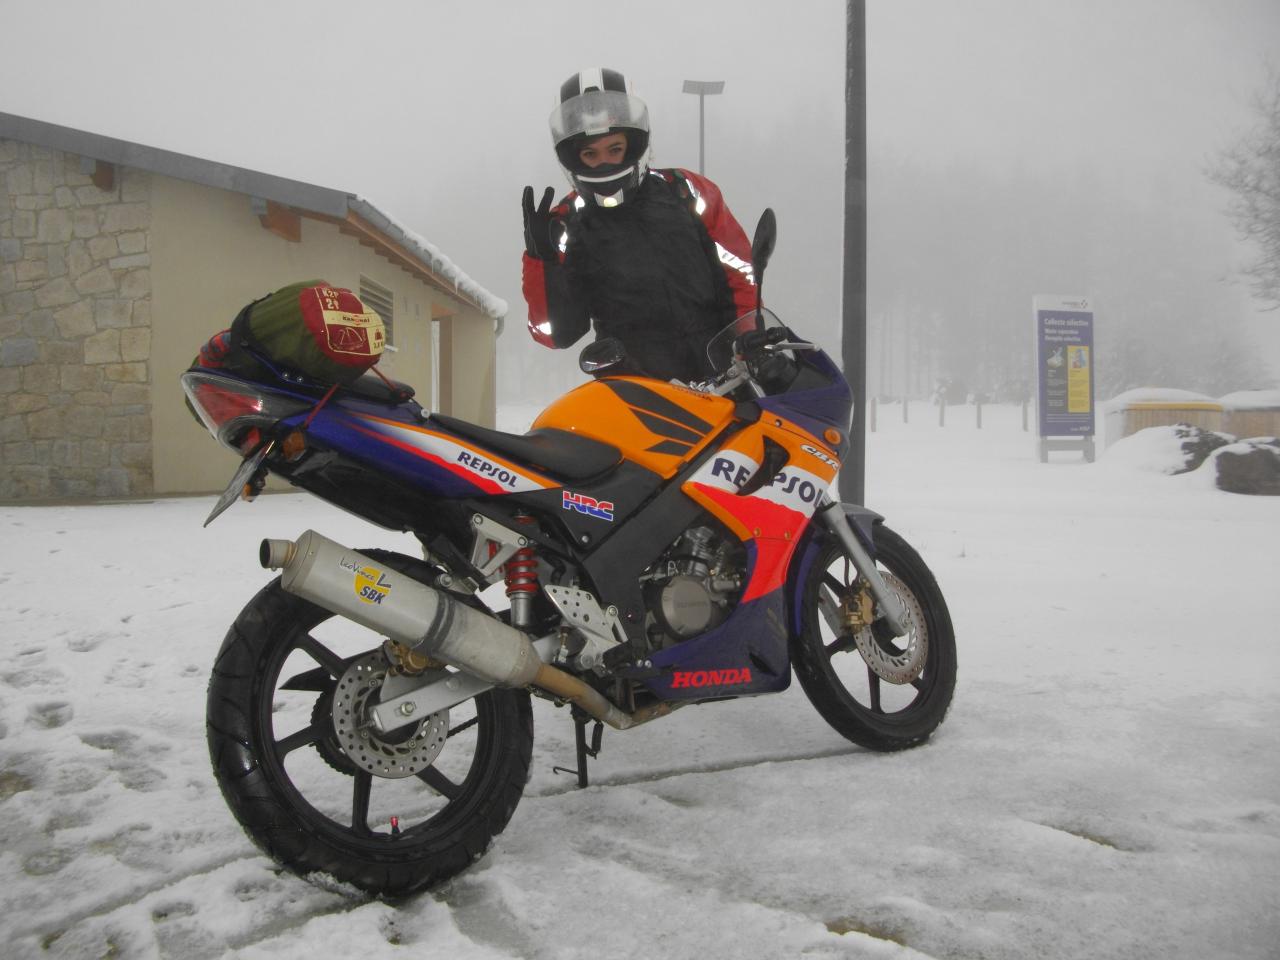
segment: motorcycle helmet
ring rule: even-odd
[[[548,120],[558,159],[571,185],[585,201],[606,207],[617,206],[634,195],[648,170],[649,142],[649,124],[646,104],[630,93],[630,84],[620,72],[604,68],[589,68],[576,73],[561,85],[558,104]],[[591,167],[581,161],[579,154],[585,144],[603,135],[620,132],[627,136],[627,149],[621,162]]]

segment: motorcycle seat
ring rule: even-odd
[[[550,428],[532,430],[522,435],[505,433],[433,412],[429,418],[453,433],[474,441],[491,451],[508,456],[519,462],[536,467],[565,480],[580,481],[593,477],[618,464],[622,458],[620,450],[614,446],[566,431]]]
[[[354,381],[344,386],[345,391],[358,397],[377,402],[391,404],[403,403],[414,397],[415,391],[412,386],[395,380],[385,381],[370,371],[367,371]]]

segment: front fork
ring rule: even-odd
[[[903,636],[908,632],[904,622],[904,611],[896,596],[891,592],[876,566],[873,558],[857,537],[848,521],[842,503],[834,501],[819,509],[818,514],[824,524],[837,537],[849,559],[867,583],[885,623],[895,636]]]

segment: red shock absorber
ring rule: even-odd
[[[510,602],[511,626],[524,627],[530,626],[533,598],[540,588],[537,572],[537,559],[534,549],[531,545],[526,545],[516,551],[513,555],[503,566],[506,594]],[[520,514],[515,518],[519,524],[530,525],[535,522],[531,516]]]

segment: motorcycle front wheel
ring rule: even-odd
[[[833,540],[822,546],[805,590],[801,634],[792,641],[793,664],[803,689],[821,716],[840,734],[859,745],[878,751],[900,750],[924,742],[942,722],[950,704],[956,680],[957,662],[954,633],[947,606],[935,579],[916,551],[901,537],[880,523],[874,528],[874,557],[887,585],[905,609],[907,635],[893,638],[880,622],[868,624],[874,614],[869,590],[840,545]]]
[[[223,641],[210,681],[207,704],[207,737],[215,777],[231,810],[250,838],[277,863],[305,879],[320,874],[376,895],[399,896],[444,882],[480,857],[510,820],[528,779],[533,733],[531,703],[525,691],[495,689],[386,735],[358,727],[360,711],[374,698],[387,667],[379,636],[282,590],[278,578],[259,592],[240,614]],[[419,561],[378,550],[366,553],[404,573],[426,579],[432,571]]]

